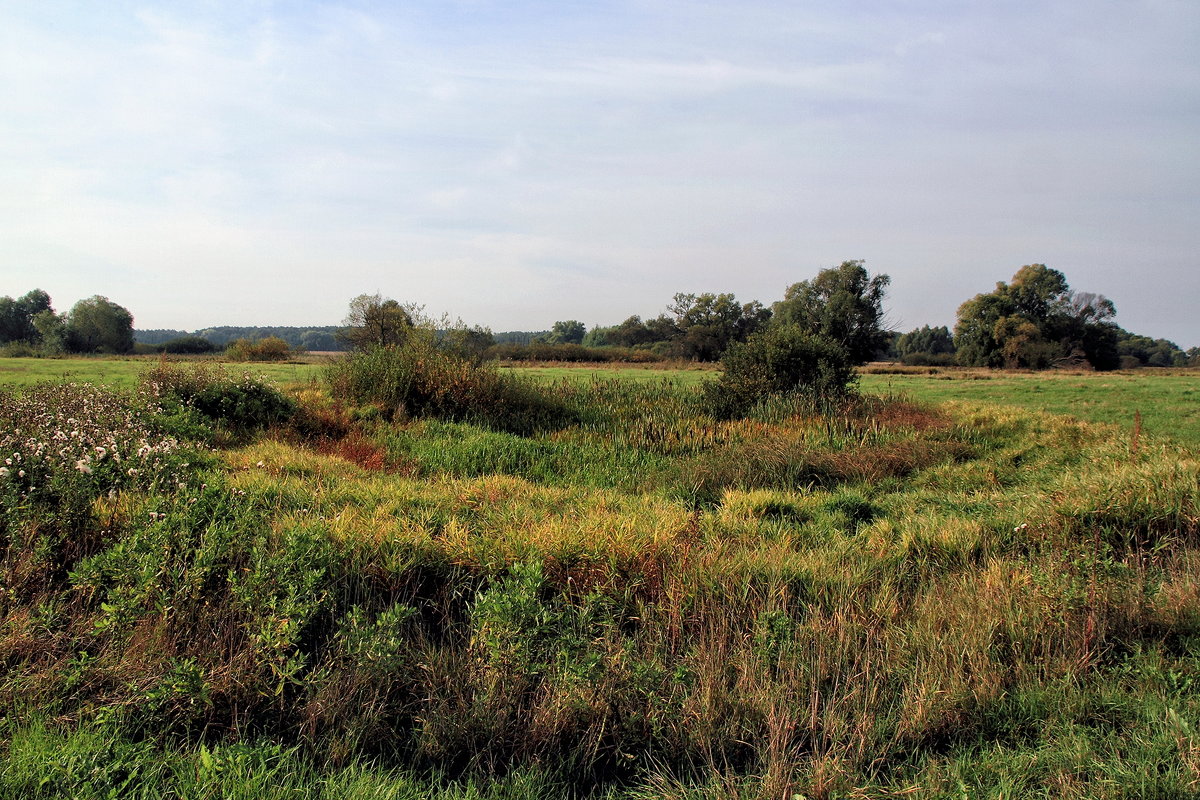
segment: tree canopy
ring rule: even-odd
[[[1111,321],[1116,312],[1114,304],[1102,295],[1072,292],[1063,273],[1041,264],[1025,265],[1014,275],[1010,283],[999,282],[992,293],[978,295],[960,306],[954,335],[960,365],[1037,369],[1070,364],[1087,364],[1097,369],[1112,369],[1119,365],[1117,326]]]
[[[66,334],[70,350],[83,353],[103,353],[122,354],[132,352],[134,347],[133,326],[133,315],[126,309],[99,294],[77,302],[66,317]]]
[[[44,290],[34,289],[18,299],[7,296],[0,298],[0,344],[12,342],[24,342],[33,343],[41,339],[33,321],[35,316],[51,308],[50,297]]]
[[[784,299],[774,304],[772,325],[794,325],[810,335],[823,337],[842,346],[854,364],[863,364],[888,346],[889,334],[886,330],[882,304],[890,278],[884,274],[870,276],[860,260],[844,261],[837,267],[822,270],[814,279],[795,283],[786,289]]]
[[[414,326],[413,309],[404,307],[394,299],[385,299],[377,293],[372,295],[362,294],[352,300],[339,337],[353,348],[362,350],[377,346],[402,344]]]

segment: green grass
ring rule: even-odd
[[[641,366],[581,364],[570,366],[506,366],[502,369],[532,377],[542,382],[551,383],[561,381],[586,384],[598,379],[605,380],[615,379],[635,383],[658,383],[666,381],[682,386],[694,386],[711,379],[717,375],[716,367],[711,365],[647,364]]]
[[[1070,416],[1087,421],[1119,425],[1130,435],[1134,426],[1135,414],[1140,414],[1142,433],[1162,437],[1200,450],[1200,370],[1144,370],[1108,373],[1020,373],[944,369],[935,374],[867,374],[862,376],[862,390],[878,394],[895,393],[923,402],[981,401]]]
[[[0,485],[0,796],[337,796],[484,797],[733,798],[907,796],[1188,797],[1200,786],[1200,467],[1182,447],[1147,433],[1137,449],[1109,428],[972,399],[935,408],[870,399],[826,415],[782,402],[749,419],[719,422],[705,416],[693,387],[593,377],[545,382],[544,397],[568,410],[564,423],[518,436],[465,420],[356,418],[314,384],[297,393],[306,422],[215,453],[182,450],[167,433],[209,423],[194,414],[164,420],[115,396],[69,388],[0,397],[0,438],[13,456]]]
[[[1131,434],[1136,413],[1140,413],[1143,433],[1166,438],[1193,448],[1200,448],[1200,370],[1145,370],[1109,373],[1014,373],[995,371],[942,369],[933,374],[918,370],[888,374],[863,374],[861,384],[864,391],[875,394],[897,393],[921,402],[938,403],[949,401],[987,402],[1072,416],[1081,420],[1119,425]],[[103,358],[48,359],[0,358],[0,384],[26,385],[47,380],[71,380],[128,388],[135,386],[139,375],[157,363],[157,357]],[[666,382],[680,387],[694,386],[712,379],[717,373],[713,368],[683,368],[651,364],[643,366],[609,366],[601,365],[506,367],[502,370],[528,376],[547,384],[562,382],[585,385],[597,379],[650,384]],[[282,384],[307,383],[322,376],[322,364],[226,363],[230,372],[248,371]]]
[[[159,363],[158,356],[136,356],[127,358],[109,357],[31,358],[0,358],[0,383],[21,386],[47,381],[69,381],[90,383],[128,389],[137,385],[139,375]],[[323,365],[315,363],[224,363],[225,368],[232,373],[248,372],[255,375],[263,375],[272,381],[280,383],[305,383],[320,375]]]

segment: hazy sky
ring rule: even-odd
[[[62,311],[82,297],[100,293],[130,309],[139,328],[194,328],[223,324],[338,324],[352,296],[376,292],[498,330],[547,328],[558,318],[612,325],[630,315],[657,316],[676,292],[734,292],[741,301],[780,299],[786,286],[850,258],[893,277],[888,303],[895,328],[952,323],[957,305],[1032,262],[1063,270],[1073,288],[1110,296],[1126,329],[1200,346],[1200,3],[1190,0],[800,2],[796,0],[572,2],[287,2],[200,0],[191,3],[0,0],[0,295],[45,288]]]

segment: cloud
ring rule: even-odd
[[[1035,260],[1064,270],[1074,285],[1115,296],[1122,315],[1188,342],[1200,343],[1196,320],[1175,298],[1199,292],[1195,134],[1200,65],[1193,56],[1200,12],[1187,4],[1013,6],[749,3],[505,4],[479,1],[455,4],[116,3],[66,14],[52,3],[5,8],[0,13],[0,235],[20,261],[0,262],[0,276],[17,291],[36,273],[61,303],[100,292],[131,308],[142,324],[167,328],[232,323],[337,322],[349,297],[375,289],[496,327],[544,327],[558,317],[608,322],[657,312],[674,291],[728,291],[769,303],[789,284],[849,257],[893,275],[894,316],[915,324],[949,322],[959,302]],[[1137,316],[1139,305],[1172,311]]]

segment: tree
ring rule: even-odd
[[[337,335],[353,349],[364,350],[373,347],[402,344],[414,327],[413,313],[418,309],[403,306],[395,300],[382,298],[379,293],[372,295],[362,294],[351,300],[347,316],[343,322],[344,327]]]
[[[18,299],[6,296],[0,299],[0,344],[11,342],[25,342],[33,344],[39,341],[40,336],[32,321],[35,316],[51,309],[50,297],[44,290],[35,289]]]
[[[122,354],[132,352],[134,346],[133,325],[133,316],[128,310],[99,294],[76,303],[67,316],[66,327],[68,349],[76,352]]]
[[[925,325],[899,336],[895,345],[897,354],[902,357],[916,354],[935,355],[953,354],[955,350],[952,334],[946,326],[934,327]]]
[[[586,324],[577,320],[556,321],[550,332],[545,338],[545,344],[581,344],[587,332]]]
[[[1136,335],[1122,329],[1118,329],[1118,342],[1117,347],[1122,367],[1177,367],[1188,366],[1189,356],[1173,342],[1163,339],[1152,339],[1146,336]]]
[[[495,339],[490,329],[479,326],[469,327],[460,322],[444,331],[444,344],[448,350],[475,364],[482,363],[487,357],[489,349],[495,345]]]
[[[861,260],[844,261],[839,267],[822,270],[812,281],[803,281],[788,287],[783,300],[773,305],[773,324],[781,326],[794,325],[810,335],[823,337],[842,346],[854,364],[863,364],[888,346],[889,334],[884,328],[884,315],[882,304],[890,278],[883,274],[870,277]]]
[[[69,343],[69,336],[65,314],[56,314],[51,308],[40,312],[33,317],[32,323],[38,334],[43,352],[49,355],[57,355],[67,351]]]
[[[769,319],[771,312],[756,301],[740,305],[732,293],[717,294],[709,293],[699,294],[677,293],[667,309],[674,315],[673,326],[676,332],[673,337],[680,357],[703,361],[717,361],[733,343],[745,340]]]
[[[1013,277],[1011,283],[998,282],[993,292],[978,295],[960,306],[954,336],[960,365],[1040,369],[1058,365],[1086,364],[1098,369],[1112,369],[1119,365],[1117,326],[1112,321],[1116,311],[1111,301],[1101,295],[1072,292],[1063,274],[1042,264],[1024,265]]]
[[[954,363],[955,348],[952,334],[946,326],[935,327],[926,325],[895,337],[890,355],[901,360],[908,365],[949,365]]]
[[[605,331],[606,342],[611,345],[630,348],[648,344],[654,341],[654,334],[637,314],[628,318],[618,325]]]

